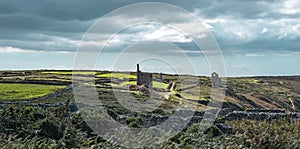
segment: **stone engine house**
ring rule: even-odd
[[[137,64],[137,75],[136,73],[137,77],[137,85],[143,85],[143,84],[150,88],[152,88],[152,83],[153,79],[152,77],[152,73],[149,73],[141,72],[139,68],[139,64]]]
[[[219,76],[215,71],[214,74],[213,72],[211,76],[212,86],[214,88],[218,88],[222,86],[221,79],[220,80]]]

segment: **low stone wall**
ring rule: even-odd
[[[34,80],[12,80],[14,81],[8,80],[0,80],[0,83],[13,83],[28,84],[34,84],[49,85],[69,85],[72,83],[70,82],[65,82],[50,80],[52,81],[46,81],[40,80],[42,81]]]
[[[285,113],[286,111],[287,110],[278,109],[280,110],[275,110],[261,109],[253,109],[249,110],[246,110],[246,112],[250,112],[259,113],[263,112],[266,113]]]
[[[238,120],[242,119],[259,120],[259,121],[266,120],[272,120],[276,119],[285,118],[300,119],[300,113],[298,112],[284,113],[280,111],[278,112],[270,112],[272,111],[264,112],[256,112],[238,111],[234,111],[228,114],[223,117],[223,120]]]
[[[204,119],[204,117],[209,118],[214,118],[215,116],[209,111],[203,112],[205,111],[195,111],[197,112],[186,110],[180,110],[176,112],[179,112],[177,116],[171,116],[173,117],[160,115],[150,114],[140,114],[134,113],[136,114],[123,115],[119,115],[116,120],[125,125],[126,123],[126,119],[130,117],[141,117],[142,119],[143,126],[147,128],[150,127],[160,125],[165,122],[168,121],[168,123],[165,123],[164,126],[170,128],[186,128],[192,125],[197,123],[201,123]],[[232,133],[233,131],[233,127],[225,124],[222,122],[212,122],[212,124],[219,128],[223,133]],[[191,112],[195,114],[189,117],[183,116],[186,114],[190,115],[192,113]],[[188,121],[188,122],[185,127],[183,121]]]

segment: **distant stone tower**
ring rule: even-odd
[[[152,88],[152,81],[153,81],[152,77],[152,73],[147,73],[141,72],[139,68],[139,64],[137,64],[137,75],[136,73],[137,77],[137,85],[141,85],[145,84],[147,87]]]
[[[139,68],[139,64],[137,64],[137,69],[136,73],[137,77],[137,85],[141,85],[141,82],[140,84],[141,81],[140,82],[141,79],[141,72]]]
[[[162,73],[160,73],[160,78],[159,78],[162,83],[163,80]]]
[[[211,76],[212,86],[214,88],[218,88],[222,86],[221,79],[220,80],[219,76],[215,71],[214,74],[213,72]]]

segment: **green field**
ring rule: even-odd
[[[153,82],[153,87],[156,88],[166,89],[168,86],[168,84],[160,82],[154,81]],[[135,85],[136,83],[136,81],[130,81],[128,82],[124,82],[119,85],[123,86],[126,85],[131,84]]]
[[[94,75],[97,73],[93,71],[45,71],[41,73],[43,74],[47,74],[62,75],[70,75],[74,74],[81,75]]]
[[[70,75],[74,74],[81,75],[96,75],[97,77],[110,78],[115,78],[122,79],[126,78],[131,79],[135,79],[136,77],[137,76],[127,73],[108,73],[100,74],[96,72],[92,71],[45,71],[43,72],[42,73],[42,74],[46,74],[59,75]]]
[[[0,83],[0,100],[26,100],[41,97],[49,94],[59,90],[65,88],[65,86],[43,85],[29,84],[10,84]]]
[[[97,75],[97,77],[101,77],[112,78],[124,79],[125,78],[130,79],[134,79],[137,77],[134,75],[123,73],[105,73],[107,74],[103,74]]]
[[[144,86],[137,90],[129,90],[128,84],[136,85],[136,77],[135,72],[131,72],[85,71],[78,71],[74,74],[79,74],[78,78],[84,81],[82,87],[95,87],[99,100],[87,101],[91,104],[97,104],[101,101],[107,112],[113,119],[129,127],[138,128],[145,128],[154,123],[163,116],[172,115],[175,109],[203,111],[216,108],[205,103],[210,102],[223,102],[222,112],[227,115],[232,111],[257,110],[279,110],[285,108],[291,112],[300,110],[300,76],[279,77],[228,78],[222,89],[211,89],[210,77],[190,76],[163,75],[163,82],[153,81],[153,96],[149,96],[143,92]],[[101,119],[105,117],[95,109],[86,107],[77,112],[74,107],[76,102],[72,88],[62,89],[72,84],[72,71],[46,70],[48,71],[16,71],[0,72],[0,81],[8,83],[0,83],[0,148],[123,148],[104,140],[94,134],[81,116],[82,112],[89,116],[87,120]],[[265,148],[299,148],[299,133],[300,123],[298,119],[288,116],[274,120],[259,120],[261,121],[243,119],[223,120],[224,115],[221,114],[217,116],[216,122],[233,128],[233,132],[227,132],[212,124],[206,133],[200,133],[203,129],[203,123],[199,121],[192,124],[171,139],[163,143],[148,147],[151,148]],[[143,110],[140,115],[138,111],[134,111],[121,104],[119,99],[131,102],[131,107],[138,107],[140,102],[149,102],[143,105]],[[225,90],[225,98],[210,99],[211,91],[222,91]],[[90,92],[78,92],[82,97],[89,97]],[[105,121],[97,128],[107,128]],[[157,109],[148,112],[144,109],[150,109],[157,106]],[[153,74],[153,79],[158,78],[160,74]],[[64,86],[50,85],[44,84],[65,84]],[[167,90],[170,82],[172,89]],[[55,96],[50,96],[56,92],[60,92]],[[132,140],[140,136],[131,136]],[[96,75],[92,80],[89,75]],[[155,105],[162,101],[159,106]],[[41,100],[31,100],[40,98]],[[253,117],[261,118],[254,115]]]

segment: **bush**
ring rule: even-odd
[[[280,82],[279,80],[278,85],[283,85],[284,84],[281,80]]]
[[[213,138],[217,136],[221,135],[224,133],[216,126],[214,125],[210,127],[204,132],[204,134],[208,134],[209,139],[210,138]]]
[[[153,111],[151,112],[153,113],[161,115],[167,115],[167,113],[163,110],[160,108],[158,108]]]
[[[141,127],[143,123],[142,122],[142,118],[140,117],[130,117],[126,119],[126,124],[130,127],[140,128]]]
[[[48,137],[52,139],[58,140],[62,138],[64,133],[64,127],[58,122],[54,120],[47,119],[43,121],[42,120],[40,127],[40,134],[46,137]]]

